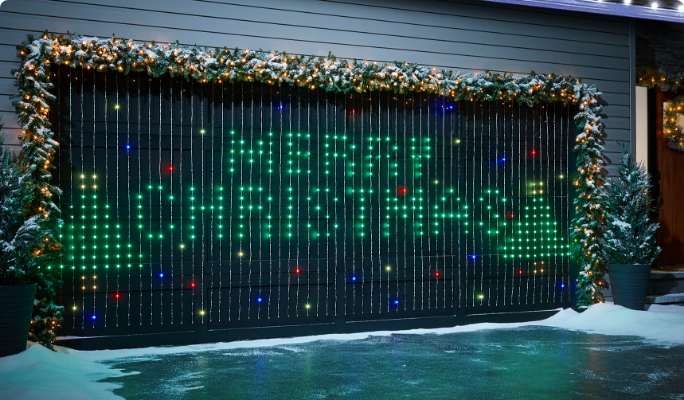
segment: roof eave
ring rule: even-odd
[[[684,12],[662,8],[653,8],[641,6],[624,4],[584,0],[555,0],[551,1],[545,0],[481,0],[484,1],[553,9],[592,13],[596,14],[645,19],[668,21],[680,23],[684,23]]]

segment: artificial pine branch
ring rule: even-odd
[[[659,224],[653,220],[652,215],[655,210],[650,193],[651,187],[650,178],[643,165],[638,165],[623,146],[623,152],[616,179],[610,179],[605,185],[606,224],[604,231],[605,244],[604,246],[606,259],[612,264],[628,265],[649,264],[653,263],[661,250],[656,244],[656,234]]]

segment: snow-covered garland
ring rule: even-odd
[[[684,131],[679,123],[684,115],[684,95],[676,97],[676,99],[666,104],[663,117],[663,132],[670,148],[680,152],[684,152]],[[669,92],[674,93],[681,92],[684,88],[684,72],[667,74],[661,71],[646,69],[639,69],[637,73],[639,85],[651,88],[657,88],[664,92]]]
[[[337,92],[388,90],[400,93],[423,92],[451,98],[455,100],[514,102],[531,105],[549,101],[578,106],[580,111],[574,118],[579,131],[574,150],[577,156],[578,171],[574,184],[578,192],[571,236],[575,244],[573,254],[581,269],[577,285],[578,307],[583,309],[603,300],[601,289],[603,283],[602,264],[599,237],[604,212],[600,203],[604,171],[600,93],[595,87],[584,84],[577,78],[533,73],[525,77],[515,78],[507,74],[490,73],[475,75],[436,69],[405,62],[377,62],[340,60],[331,54],[326,57],[288,55],[284,52],[219,48],[212,49],[182,46],[178,44],[162,45],[115,38],[101,39],[73,34],[64,37],[46,34],[36,40],[29,36],[29,41],[18,47],[18,55],[22,61],[22,67],[14,72],[19,94],[13,103],[23,130],[21,138],[25,164],[34,171],[34,179],[43,183],[42,203],[48,216],[55,207],[49,198],[60,189],[50,184],[50,162],[57,149],[47,116],[54,96],[50,93],[50,67],[61,64],[100,71],[145,72],[156,77],[166,73],[203,82],[258,82],[276,85],[285,84]]]

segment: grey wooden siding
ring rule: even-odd
[[[78,32],[85,35],[104,37],[118,36],[138,40],[164,42],[178,41],[182,44],[282,50],[295,54],[327,55],[330,51],[340,57],[385,61],[401,60],[468,72],[494,71],[525,74],[531,71],[579,76],[604,92],[607,135],[607,157],[615,163],[619,158],[618,141],[630,141],[630,74],[629,23],[628,19],[466,0],[439,1],[381,0],[200,0],[193,1],[166,0],[7,0],[0,7],[0,114],[4,114],[6,144],[16,144],[18,128],[8,96],[16,92],[10,72],[17,64],[15,46],[26,38],[27,33],[41,34],[45,29],[57,33]]]

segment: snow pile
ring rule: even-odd
[[[13,400],[49,398],[53,400],[108,399],[123,399],[111,392],[121,386],[113,383],[96,382],[105,378],[125,376],[123,372],[78,356],[54,352],[39,345],[29,344],[29,348],[20,354],[0,358],[0,397]]]
[[[673,305],[668,306],[662,305],[652,305],[647,312],[631,310],[611,303],[596,304],[583,313],[577,313],[571,310],[563,310],[549,319],[529,324],[530,325],[539,325],[607,335],[621,335],[636,336],[663,344],[671,344],[684,345],[684,307]]]

